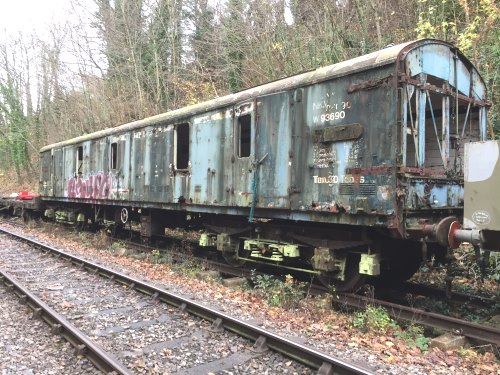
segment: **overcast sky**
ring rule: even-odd
[[[69,8],[70,0],[0,0],[0,30],[2,35],[5,30],[9,34],[15,34],[21,31],[25,31],[29,33],[35,30],[42,32],[47,29],[47,26],[55,22],[63,22],[66,14]]]

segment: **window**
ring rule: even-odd
[[[238,120],[238,157],[242,158],[250,156],[251,152],[251,114],[246,114],[239,117]]]
[[[402,148],[403,164],[409,167],[417,167],[435,170],[446,170],[461,174],[460,168],[462,164],[461,157],[464,153],[463,145],[471,140],[477,139],[480,135],[479,110],[472,105],[472,101],[468,101],[450,94],[445,94],[435,87],[442,87],[444,91],[454,90],[449,83],[440,78],[427,75],[422,88],[409,84],[403,87],[403,93],[402,98],[403,102],[402,111],[403,137],[405,133],[407,138],[402,141]]]
[[[78,176],[82,176],[83,172],[83,146],[79,146],[78,148],[77,146],[76,159],[76,167],[75,174]]]
[[[115,141],[115,143],[111,143],[111,147],[110,164],[110,169],[112,170],[116,170],[117,168],[117,159],[118,145]]]
[[[189,135],[189,123],[185,123],[177,125],[175,133],[175,163],[176,169],[188,169],[189,163],[189,142],[190,144]]]

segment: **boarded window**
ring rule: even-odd
[[[110,164],[110,168],[111,170],[115,170],[117,169],[117,165],[118,155],[117,156],[118,150],[118,145],[115,141],[115,143],[111,143],[111,147]]]
[[[249,157],[251,153],[251,115],[249,114],[238,117],[238,157],[242,158],[245,157]]]
[[[77,146],[76,159],[76,169],[75,173],[77,176],[81,176],[83,173],[83,146],[79,146],[78,148]]]
[[[177,169],[188,169],[189,159],[189,123],[184,123],[177,125],[175,133],[175,158],[176,156],[175,164]]]

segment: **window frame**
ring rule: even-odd
[[[111,143],[110,144],[110,170],[111,170],[115,171],[118,170],[118,161],[119,147],[118,142],[113,142]]]
[[[236,154],[238,158],[242,159],[251,157],[252,152],[252,112],[247,112],[242,114],[237,117],[236,126],[236,139],[235,143],[236,147]],[[243,143],[243,140],[248,141]],[[245,126],[245,129],[242,127]],[[246,120],[243,122],[242,120]],[[243,154],[243,150],[245,151]]]
[[[83,145],[80,145],[76,147],[75,162],[75,176],[79,177],[83,176],[83,171],[84,163],[83,158],[84,160]]]
[[[191,124],[187,121],[176,124],[174,128],[174,164],[175,170],[180,171],[185,171],[189,170],[190,162],[190,142],[191,144],[190,134]],[[179,159],[183,162],[181,166],[179,166]],[[179,140],[179,136],[183,137]]]

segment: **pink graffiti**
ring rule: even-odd
[[[73,198],[102,199],[108,198],[111,188],[111,177],[107,174],[100,173],[83,178],[79,176],[75,178],[71,177],[68,181],[67,190],[68,197]]]

